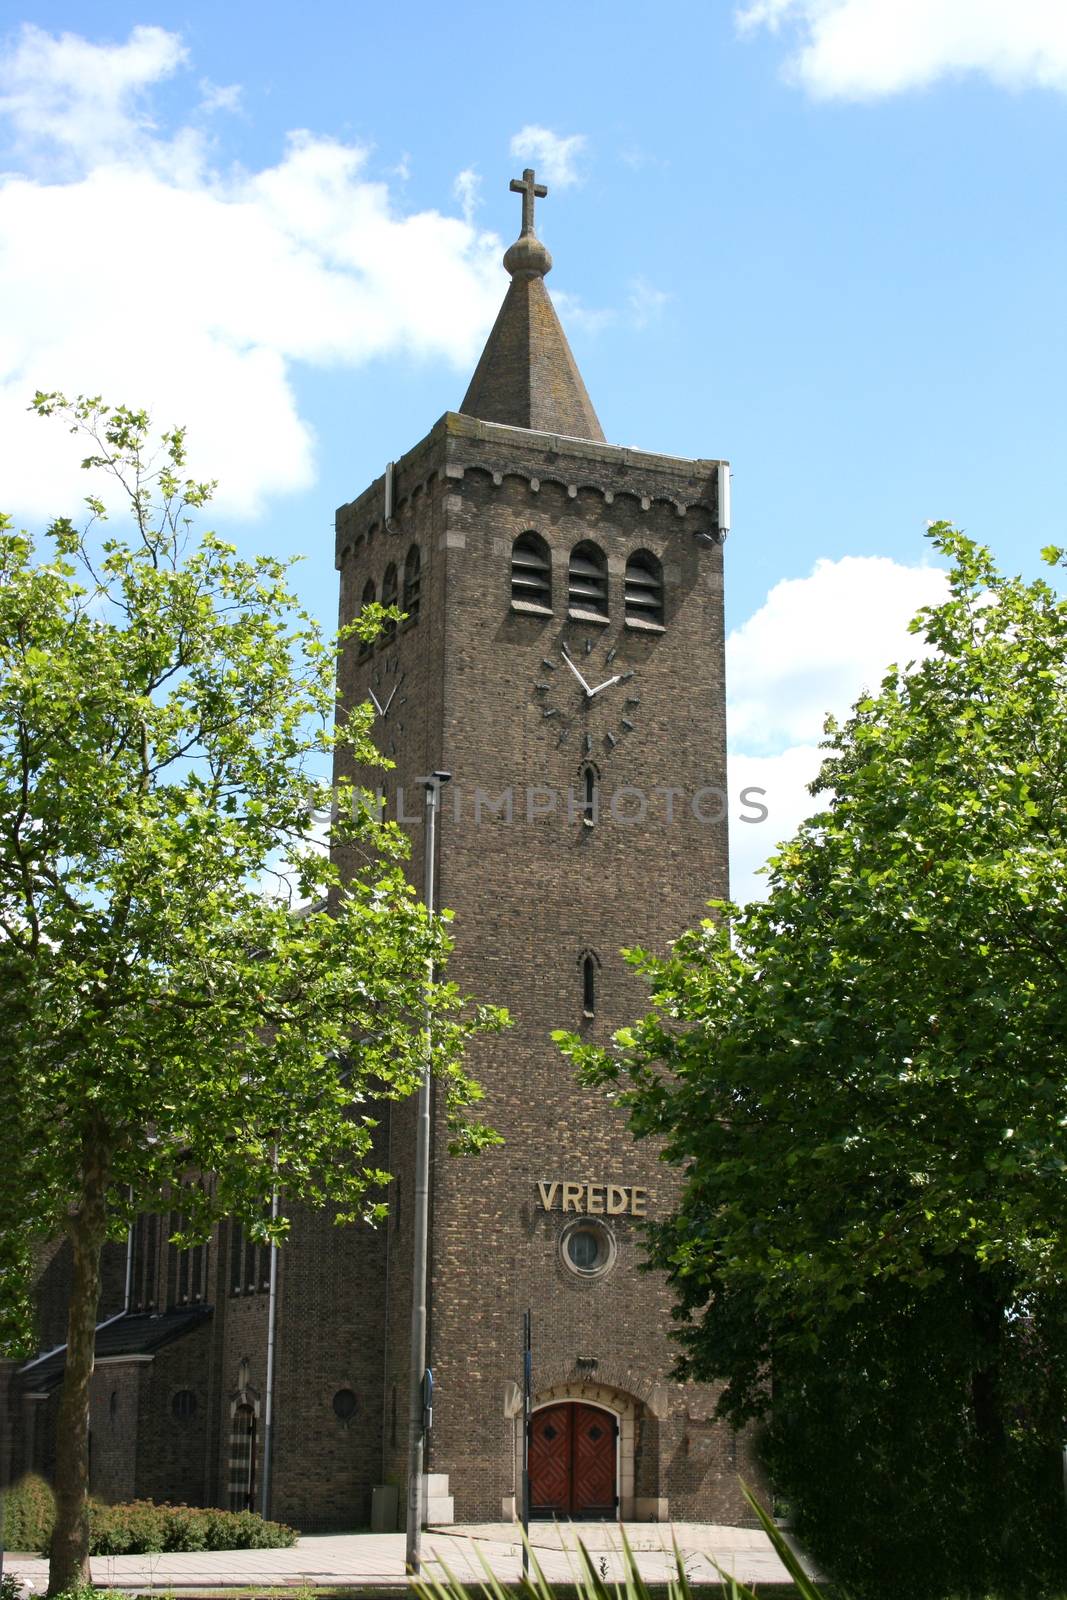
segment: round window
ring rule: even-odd
[[[186,1389],[176,1392],[173,1397],[171,1406],[173,1418],[180,1421],[188,1421],[195,1415],[197,1408],[197,1398],[194,1392]]]
[[[346,1423],[350,1421],[356,1412],[357,1406],[356,1396],[350,1388],[342,1388],[335,1393],[332,1403],[333,1412],[341,1422]]]
[[[613,1232],[601,1222],[585,1217],[569,1224],[562,1233],[560,1243],[563,1262],[570,1271],[584,1278],[599,1276],[609,1271],[615,1260],[616,1246]]]

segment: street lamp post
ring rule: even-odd
[[[424,1019],[424,1064],[418,1104],[413,1226],[414,1230],[406,1539],[406,1561],[409,1572],[417,1575],[421,1569],[421,1536],[425,1505],[424,1452],[428,1405],[426,1380],[428,1269],[428,1237],[432,1068],[430,989],[434,976],[433,959],[427,961]],[[442,786],[450,781],[451,774],[439,770],[424,779],[426,806],[424,904],[432,914],[435,900],[435,854],[436,824]]]

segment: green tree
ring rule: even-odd
[[[65,1234],[73,1253],[67,1355],[59,1418],[51,1594],[87,1575],[87,1424],[102,1246],[142,1210],[169,1210],[180,1185],[188,1239],[204,1237],[215,1217],[236,1216],[258,1237],[284,1239],[291,1205],[333,1206],[341,1222],[383,1216],[373,1145],[373,1101],[412,1093],[429,1050],[460,1148],[476,1149],[494,1137],[463,1113],[480,1092],[461,1065],[469,1034],[502,1023],[502,1014],[466,1005],[453,986],[427,976],[447,956],[448,937],[403,879],[403,837],[348,783],[334,791],[334,837],[356,869],[343,880],[335,859],[314,846],[313,812],[331,803],[321,776],[326,755],[341,746],[351,767],[378,762],[365,706],[335,715],[336,643],[327,641],[290,592],[287,562],[243,559],[210,532],[194,541],[188,524],[213,487],[185,478],[183,431],[167,433],[153,462],[145,413],[39,394],[34,405],[92,439],[86,467],[104,470],[123,492],[128,533],[111,533],[102,501],[91,496],[88,528],[56,520],[43,553],[5,520],[0,536],[0,1039],[6,1112],[0,1127],[0,1213],[4,1217],[0,1335],[9,1354],[26,1348],[30,1330],[29,1247],[34,1236]],[[283,1195],[282,1215],[265,1221],[274,1189]],[[290,883],[302,910],[276,890]],[[372,631],[378,613],[353,626]]]
[[[1067,606],[1050,585],[1001,576],[987,552],[942,523],[930,535],[952,564],[949,597],[911,624],[928,649],[857,704],[844,726],[828,723],[823,770],[813,788],[826,804],[772,860],[765,903],[724,906],[661,959],[639,950],[627,953],[650,983],[653,1011],[602,1051],[563,1039],[588,1081],[609,1085],[627,1105],[635,1133],[656,1138],[685,1179],[679,1204],[649,1230],[650,1261],[668,1273],[675,1292],[682,1373],[724,1383],[719,1411],[736,1423],[768,1416],[767,1457],[819,1562],[858,1595],[975,1593],[1039,1592],[1067,1571],[1066,1519],[1060,1470],[1067,1347],[1067,1247],[1063,1228],[1067,1167],[1067,828]]]

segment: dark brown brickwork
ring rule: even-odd
[[[157,1353],[142,1369],[137,1450],[137,1493],[151,1499],[203,1505],[207,1498],[205,1491],[206,1447],[212,1420],[208,1410],[211,1344],[210,1320]],[[175,1416],[174,1401],[180,1395],[193,1396],[196,1409],[191,1416]]]
[[[90,1401],[91,1487],[93,1494],[111,1504],[132,1500],[138,1492],[138,1436],[147,1423],[142,1408],[142,1381],[145,1375],[145,1363],[132,1361],[98,1366],[94,1372]]]
[[[384,1233],[363,1225],[337,1228],[329,1214],[303,1214],[295,1221],[292,1238],[283,1255],[285,1277],[278,1331],[274,1514],[307,1530],[369,1526],[371,1488],[382,1480],[382,1431],[384,1376]],[[338,1417],[334,1409],[335,1396],[346,1389],[355,1394],[356,1411],[350,1418]]]

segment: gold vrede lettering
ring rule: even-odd
[[[539,1179],[537,1186],[540,1205],[546,1212],[554,1209],[580,1214],[645,1216],[647,1212],[648,1189],[642,1186],[583,1182],[560,1181],[546,1182]]]

